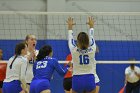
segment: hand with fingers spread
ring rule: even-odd
[[[66,21],[68,26],[68,30],[72,30],[73,26],[74,24],[75,26],[74,20],[73,22],[73,18],[69,17],[67,21]]]
[[[94,22],[95,22],[93,18],[92,17],[88,17],[88,21],[87,24],[88,24],[90,28],[94,28]]]

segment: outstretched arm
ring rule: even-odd
[[[28,92],[27,85],[26,87],[25,75],[27,64],[27,59],[23,61],[21,65],[21,71],[20,78],[22,89],[24,92]]]
[[[75,24],[73,20],[73,18],[69,17],[67,21],[68,29],[68,43],[70,51],[72,51],[75,46],[76,48],[76,46],[73,35],[73,30],[72,32],[73,27]]]
[[[91,47],[96,48],[96,46],[94,36],[94,21],[92,17],[89,17],[88,20],[87,25],[88,23],[90,30],[89,28],[89,33],[90,45]]]
[[[92,17],[89,17],[88,20],[87,24],[88,24],[90,29],[89,32],[90,44],[90,46],[96,46],[94,38],[94,21]]]
[[[138,78],[139,77],[140,80],[140,68],[137,68],[136,72],[135,70],[135,74]]]
[[[62,68],[62,67],[58,62],[58,60],[54,60],[54,64],[55,70],[60,74],[58,75],[64,76],[68,70],[69,69],[68,64],[66,67]]]

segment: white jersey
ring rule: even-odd
[[[26,78],[26,83],[31,83],[33,76],[33,65],[35,61],[35,59],[33,57],[31,61],[30,59],[27,63],[26,73],[25,78],[26,76],[25,80]],[[36,52],[36,56],[37,56],[39,51],[37,49]],[[27,55],[30,55],[30,52],[28,50]]]
[[[27,58],[26,58],[22,56],[18,56],[15,60],[12,65],[12,67],[10,70],[10,66],[12,62],[15,57],[16,56],[14,56],[10,58],[7,64],[6,77],[4,81],[5,82],[10,82],[14,80],[23,80],[24,79],[25,81],[25,74],[27,63]]]
[[[131,68],[132,67],[127,67],[125,70],[125,75],[128,75],[128,82],[133,83],[137,82],[138,80],[139,82],[139,78],[140,77],[136,76],[135,72],[139,74],[140,74],[140,68],[136,66],[135,66],[133,71]]]
[[[93,74],[96,72],[94,71],[95,67],[94,69],[95,59],[94,61],[95,56],[96,46],[95,41],[93,37],[93,34],[94,30],[92,27],[89,32],[90,43],[91,45],[87,48],[89,49],[83,50],[80,49],[75,45],[73,35],[73,31],[71,30],[69,30],[68,39],[69,37],[69,47],[72,55],[73,65],[73,75],[78,75],[89,74]]]

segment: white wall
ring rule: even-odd
[[[94,12],[133,12],[140,11],[140,0],[67,0],[66,4],[67,8],[66,6],[66,11],[73,12],[73,11],[76,12],[87,12],[85,11]]]
[[[46,11],[46,7],[47,9],[46,4],[46,0],[0,0],[0,11]]]
[[[64,12],[65,10],[65,2],[66,4],[65,0],[47,0],[47,11],[50,12]]]
[[[22,11],[44,11],[63,12],[67,11],[69,12],[73,12],[73,11],[77,12],[81,11],[80,12],[90,11],[95,12],[102,12],[109,11],[107,12],[122,11],[127,11],[129,12],[140,11],[140,0],[0,0],[0,11],[9,11],[13,10]]]
[[[0,15],[0,39],[24,39],[27,34],[34,34],[36,35],[38,39],[44,39],[46,36],[46,29],[45,25],[42,25],[42,24],[46,24],[45,23],[44,21],[47,19],[43,16],[32,16],[24,14],[19,14],[15,12],[16,13],[16,17],[15,15]],[[0,11],[29,11],[33,12],[38,11],[43,11],[41,12],[47,11],[47,1],[45,0],[0,0]],[[39,24],[41,23],[41,25]]]

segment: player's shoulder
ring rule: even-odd
[[[78,48],[77,46],[76,46],[72,48],[71,52],[76,52]]]
[[[47,60],[50,61],[59,61],[57,59],[52,57],[48,57]]]
[[[48,64],[55,66],[54,65],[58,64],[58,60],[57,59],[52,57],[49,57],[47,58]]]
[[[136,66],[135,65],[136,70],[140,70],[140,67]]]
[[[18,56],[18,59],[22,61],[20,62],[27,62],[28,60],[26,57],[22,56]]]
[[[92,50],[92,51],[96,51],[96,44],[94,44],[88,47],[88,48]]]
[[[13,56],[8,59],[10,60],[14,59],[14,57],[16,56]]]
[[[130,66],[125,68],[125,72],[126,72],[130,70]]]
[[[126,66],[126,70],[127,70],[131,69],[129,65],[127,68]]]
[[[11,60],[13,60],[15,56],[13,56],[9,58],[8,63],[11,62],[13,61]]]

